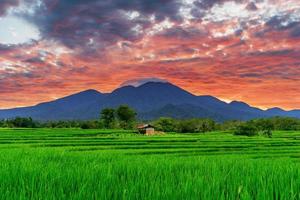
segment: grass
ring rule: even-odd
[[[150,199],[269,199],[300,199],[300,132],[277,132],[273,134],[274,138],[233,136],[229,133],[218,132],[203,134],[168,134],[160,136],[148,136],[136,135],[128,131],[114,130],[47,129],[0,129],[0,199]]]

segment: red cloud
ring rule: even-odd
[[[115,2],[117,6],[125,6],[124,10],[136,9],[141,16],[131,21],[127,19],[117,20],[123,16],[120,10],[112,10],[114,15],[98,16],[95,8],[81,3],[79,5],[61,4],[57,2],[50,5],[46,4],[48,14],[54,17],[48,19],[32,20],[44,27],[43,40],[32,44],[12,46],[0,46],[0,108],[30,105],[57,98],[83,90],[92,88],[105,92],[110,92],[122,83],[132,79],[137,80],[153,77],[169,81],[199,95],[208,94],[227,100],[237,100],[244,101],[256,106],[265,107],[282,107],[287,109],[300,108],[300,77],[300,37],[297,37],[299,22],[290,20],[290,15],[295,13],[292,9],[286,12],[286,18],[270,19],[260,18],[248,20],[236,18],[222,21],[207,21],[203,17],[204,13],[197,18],[191,18],[177,19],[178,13],[178,5],[174,6],[171,1],[166,1],[165,13],[154,3],[149,11],[137,2],[133,5],[122,5]],[[260,5],[252,5],[245,4],[246,12],[260,12]],[[208,10],[216,3],[225,1],[212,1],[205,6]],[[284,7],[283,1],[274,1],[274,5]],[[105,10],[106,3],[93,5]],[[54,20],[55,16],[60,16],[62,20]],[[156,16],[151,22],[151,13]],[[64,12],[63,8],[68,9]]]

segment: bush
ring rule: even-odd
[[[270,129],[266,130],[268,129],[262,131],[262,133],[263,135],[268,137],[271,138],[272,138],[272,131]]]
[[[9,119],[5,121],[2,121],[1,125],[5,127],[18,128],[36,128],[40,126],[40,124],[36,121],[34,121],[31,117],[25,118],[27,117],[17,117],[13,119]]]
[[[183,120],[178,123],[178,131],[182,133],[195,133],[197,129],[197,125],[198,125],[196,120],[192,119],[194,120]]]
[[[172,119],[173,118],[161,117],[163,118],[159,118],[156,122],[155,120],[154,125],[155,126],[157,130],[165,132],[176,132],[177,123],[176,120]]]
[[[240,135],[249,136],[253,136],[258,135],[258,130],[255,125],[249,122],[245,123],[243,123],[237,126],[234,131],[234,135]]]
[[[220,125],[220,130],[225,131],[232,131],[236,130],[237,127],[242,123],[243,123],[243,122],[236,120],[229,120],[231,121],[226,121]]]
[[[298,119],[286,117],[276,117],[273,119],[275,126],[276,130],[288,130],[286,131],[293,130],[299,130],[300,120]]]
[[[217,129],[216,122],[210,119],[191,119],[187,120],[182,120],[178,122],[178,131],[182,133],[203,133],[213,131]]]

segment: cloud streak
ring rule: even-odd
[[[7,1],[0,1],[0,17],[4,18],[9,16],[18,17],[37,27],[41,37],[36,41],[12,45],[0,44],[0,108],[30,105],[64,96],[85,89],[94,88],[104,92],[111,91],[123,83],[137,84],[146,80],[168,80],[198,95],[208,94],[229,100],[241,100],[263,108],[277,106],[289,109],[300,108],[299,94],[300,74],[300,3],[292,0],[147,0],[110,0],[106,1],[92,0],[59,0],[17,0]],[[24,94],[31,98],[23,98]]]

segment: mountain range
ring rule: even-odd
[[[17,116],[22,117],[32,117],[33,119],[45,121],[48,120],[78,120],[97,119],[102,109],[108,107],[116,107],[122,104],[128,105],[136,110],[138,114],[138,118],[144,120],[151,120],[159,117],[190,118],[194,118],[198,117],[205,118],[211,118],[218,121],[233,120],[247,120],[255,118],[259,118],[277,116],[284,116],[300,118],[300,110],[296,110],[286,111],[279,108],[275,108],[264,110],[253,107],[243,102],[234,101],[230,103],[224,102],[212,96],[196,96],[168,82],[149,82],[137,87],[131,86],[125,86],[117,89],[110,93],[102,93],[95,90],[88,90],[65,97],[52,101],[38,104],[34,106],[10,109],[6,109],[0,110],[0,119],[13,118]]]

